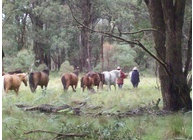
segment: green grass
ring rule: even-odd
[[[141,81],[137,89],[132,88],[131,82],[127,78],[122,90],[116,89],[115,91],[113,86],[112,91],[108,92],[106,86],[96,94],[92,94],[87,91],[83,92],[78,85],[77,92],[73,93],[71,88],[66,92],[63,91],[59,76],[51,74],[50,80],[45,96],[39,86],[35,93],[31,93],[29,87],[21,86],[18,98],[12,90],[2,100],[2,139],[11,140],[16,140],[14,139],[23,140],[27,139],[34,140],[44,140],[53,139],[56,135],[45,133],[23,134],[26,132],[33,130],[42,130],[66,133],[86,133],[87,137],[81,139],[96,140],[96,139],[105,140],[113,139],[120,140],[138,139],[145,140],[151,140],[180,139],[192,139],[192,114],[190,113],[182,114],[184,113],[179,113],[171,115],[163,116],[147,115],[123,118],[121,118],[114,116],[109,116],[108,113],[124,112],[130,110],[140,107],[146,106],[153,101],[157,101],[158,98],[161,98],[161,93],[156,87],[156,77],[141,77]],[[24,104],[36,106],[42,104],[51,104],[57,106],[65,104],[75,107],[77,102],[85,102],[87,103],[85,108],[81,108],[83,112],[82,116],[78,116],[68,113],[47,114],[36,111],[29,112],[18,108],[14,105],[19,104]],[[93,114],[97,114],[98,112],[102,112],[103,116],[93,116]],[[162,100],[158,106],[162,109]],[[77,140],[82,138],[73,138]]]

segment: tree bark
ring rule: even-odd
[[[43,42],[42,38],[46,37],[45,36],[41,36],[40,32],[44,30],[44,24],[46,29],[47,27],[47,25],[45,25],[41,18],[40,17],[40,16],[35,15],[31,12],[29,12],[29,16],[30,16],[33,27],[35,32],[34,31],[35,37],[33,40],[33,48],[35,56],[35,60],[36,62],[38,61],[39,63],[36,63],[36,66],[39,66],[39,64],[44,64],[42,63],[46,64],[49,69],[51,69],[51,58],[50,49],[49,45],[44,42]],[[42,1],[35,1],[31,3],[32,7],[34,8],[40,4],[41,4]]]
[[[190,67],[192,56],[192,19],[191,19],[189,32],[188,47],[186,48],[188,48],[186,56],[187,56],[186,62],[185,63],[184,72],[184,76],[187,77],[188,75],[189,70],[191,66]]]
[[[81,30],[81,36],[82,52],[82,65],[83,67],[87,66],[87,70],[90,71],[91,69],[91,62],[90,45],[90,30],[87,29],[83,27]],[[84,0],[86,1],[82,1],[81,6],[82,10],[82,14],[83,24],[87,26],[87,27],[91,27],[91,1],[89,0]]]
[[[19,51],[23,48],[25,47],[25,43],[26,39],[25,37],[26,31],[26,23],[27,15],[29,14],[25,13],[23,16],[17,15],[16,14],[15,19],[17,23],[18,29],[19,29],[17,34],[16,37],[17,47],[17,51]]]
[[[190,89],[187,84],[186,79],[182,71],[182,49],[181,45],[182,31],[184,12],[185,5],[185,1],[175,1],[171,0],[167,1],[161,0],[144,0],[147,6],[150,14],[150,18],[153,29],[154,28],[165,34],[164,36],[156,32],[153,33],[154,36],[155,48],[157,52],[157,57],[163,60],[168,70],[171,74],[171,76],[167,74],[161,65],[159,63],[159,77],[161,85],[161,89],[163,101],[163,109],[167,110],[176,111],[183,109],[192,109],[192,102],[190,96]]]
[[[104,39],[104,35],[101,35],[100,42],[100,52],[101,66],[101,71],[105,70],[104,69],[104,61],[103,48]]]

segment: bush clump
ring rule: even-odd
[[[74,67],[71,65],[70,65],[69,61],[64,61],[66,62],[63,62],[58,73],[60,76],[64,73],[69,73],[74,71]]]

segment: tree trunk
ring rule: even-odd
[[[87,70],[90,71],[91,69],[91,62],[90,45],[90,31],[87,29],[83,27],[81,30],[81,38],[82,54],[82,59],[81,57],[82,62],[82,66],[85,67],[87,64]],[[82,10],[82,14],[83,24],[88,27],[91,27],[91,1],[89,0],[84,0],[86,1],[82,1],[81,6]]]
[[[101,66],[101,71],[105,70],[104,69],[104,61],[103,48],[104,39],[104,35],[101,35],[100,44],[100,52]]]
[[[17,34],[16,37],[17,47],[17,51],[20,51],[23,47],[24,49],[25,43],[26,38],[25,40],[26,28],[26,19],[28,14],[26,12],[25,15],[22,17],[18,15],[17,14],[15,18],[17,23],[18,29],[19,29]]]
[[[40,64],[44,63],[44,48],[45,44],[42,43],[38,37],[37,35],[34,41],[33,49],[35,54],[35,60],[38,60],[39,61],[39,65]],[[43,30],[43,22],[37,17],[35,17],[35,22],[34,20],[35,25],[34,23],[35,29],[36,32],[37,30],[36,34],[37,33],[39,32],[37,31]]]
[[[46,65],[50,70],[51,68],[51,55],[49,51],[46,53],[45,54],[44,61]]]
[[[49,45],[44,42],[43,42],[42,38],[44,38],[44,36],[41,36],[41,31],[43,31],[44,27],[44,24],[42,20],[39,16],[34,15],[33,13],[29,13],[35,33],[35,38],[33,40],[33,48],[35,56],[35,60],[36,62],[38,61],[39,63],[36,63],[36,66],[39,66],[39,64],[44,64],[42,63],[46,64],[49,69],[51,69],[51,58],[50,49]],[[34,8],[40,4],[42,2],[40,1],[35,1],[31,3],[33,8]],[[46,29],[47,27],[47,25],[45,25]]]
[[[185,1],[174,1],[172,0],[168,1],[156,0],[158,1],[152,0],[144,0],[149,10],[152,27],[165,34],[165,36],[159,33],[154,32],[154,36],[155,48],[157,52],[157,57],[163,61],[164,61],[169,73],[166,73],[165,69],[159,65],[159,77],[161,85],[161,89],[163,101],[163,109],[167,110],[176,111],[184,108],[187,109],[192,109],[192,104],[190,96],[190,89],[187,84],[186,78],[182,71],[182,49],[181,45],[182,31],[184,12],[185,5]]]

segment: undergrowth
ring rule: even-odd
[[[46,93],[42,92],[40,86],[35,93],[31,93],[29,87],[21,86],[18,98],[12,90],[2,100],[2,139],[11,140],[19,139],[20,140],[24,139],[37,140],[59,139],[56,134],[54,134],[43,132],[26,133],[35,130],[41,130],[65,134],[73,133],[74,134],[85,134],[85,137],[77,137],[65,138],[65,140],[72,139],[97,140],[110,140],[114,139],[119,140],[133,140],[137,139],[142,140],[154,140],[158,139],[160,140],[180,138],[183,139],[192,139],[192,116],[191,112],[187,113],[181,113],[166,115],[164,116],[146,115],[131,117],[126,117],[120,118],[115,115],[113,116],[109,115],[130,110],[141,107],[147,106],[153,102],[156,102],[161,96],[160,90],[158,88],[155,77],[141,77],[141,81],[137,89],[132,88],[130,81],[126,79],[122,90],[115,90],[112,86],[112,91],[108,93],[106,85],[95,94],[89,93],[88,91],[82,92],[79,84],[76,92],[72,92],[71,88],[66,92],[63,91],[59,76],[54,73],[54,75],[51,74],[49,84]],[[15,104],[21,104],[26,105],[37,106],[41,104],[49,104],[57,106],[66,104],[76,108],[77,103],[80,103],[85,101],[86,107],[81,107],[82,114],[78,116],[71,113],[44,113],[37,111],[26,111],[18,108]],[[90,115],[99,113],[100,112],[106,115]],[[159,105],[160,110],[162,107],[162,99]]]

